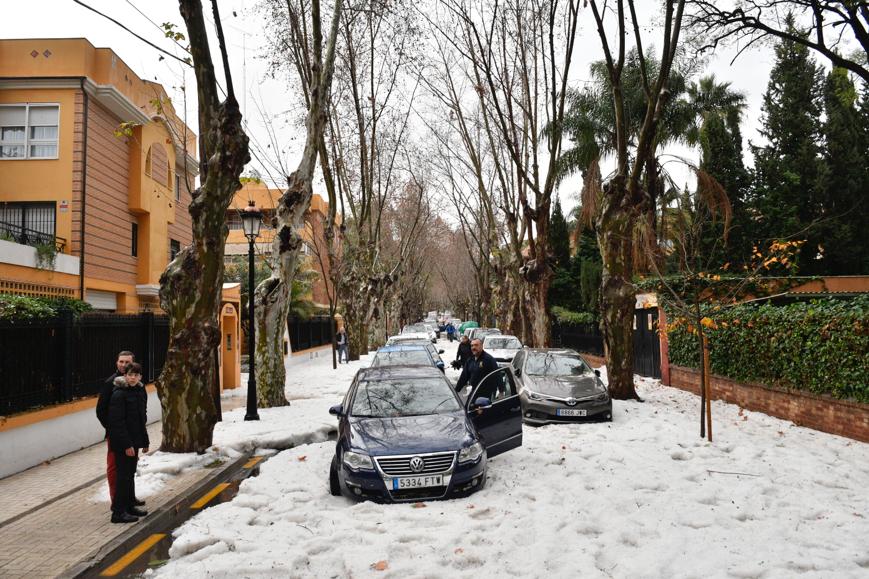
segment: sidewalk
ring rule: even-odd
[[[128,529],[127,525],[111,525],[107,501],[100,498],[107,493],[105,477],[106,446],[101,443],[0,480],[0,577],[17,578],[56,577]],[[210,468],[194,468],[168,478],[165,484],[147,499],[147,510],[153,511],[172,500],[185,490],[212,473]],[[161,426],[159,422],[148,427],[152,448],[158,448],[161,441]],[[245,405],[245,398],[229,398],[222,401],[223,412]]]

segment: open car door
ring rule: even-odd
[[[522,418],[520,398],[512,375],[507,366],[494,371],[486,376],[471,393],[466,402],[466,408],[481,437],[489,458],[522,445]],[[482,397],[488,401],[488,405],[477,405]]]

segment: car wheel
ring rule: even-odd
[[[330,494],[333,496],[341,496],[340,482],[338,477],[337,468],[337,457],[333,456],[332,462],[330,466],[329,477]]]

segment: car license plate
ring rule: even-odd
[[[583,409],[557,409],[556,413],[558,417],[559,416],[570,417],[583,417],[587,416],[587,410]]]
[[[443,486],[443,475],[431,475],[429,476],[405,477],[392,479],[392,490],[401,490],[418,488]]]

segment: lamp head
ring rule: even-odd
[[[255,205],[254,201],[250,199],[248,206],[241,212],[241,216],[244,234],[251,241],[259,236],[263,214]]]

